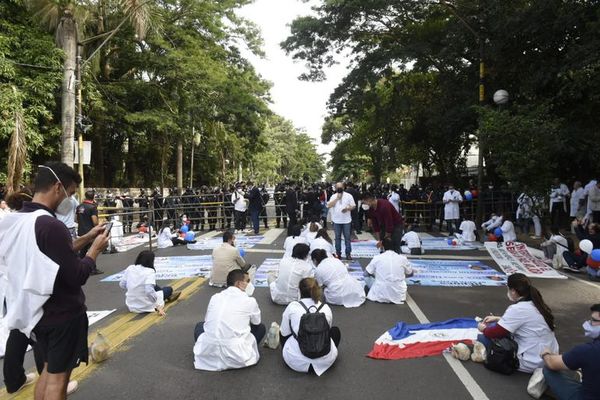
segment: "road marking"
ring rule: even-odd
[[[435,254],[413,255],[408,255],[404,254],[407,258],[412,259],[439,259],[443,260],[445,259],[450,260],[454,259],[459,260],[466,260],[470,261],[473,260],[482,261],[489,260],[493,260],[493,258],[488,256],[465,256],[457,255]]]
[[[284,250],[272,249],[262,249],[248,248],[250,249],[245,249],[245,252],[248,253],[258,253],[277,254],[284,254],[285,252]]]
[[[573,275],[564,273],[559,271],[559,273],[565,276],[569,279],[572,279],[578,281],[587,285],[595,288],[596,289],[600,289],[600,286],[590,281],[587,281],[581,278],[574,276]]]
[[[442,354],[454,372],[470,394],[474,400],[489,400],[489,399],[482,389],[462,364],[460,361],[454,358],[448,353]],[[421,324],[431,323],[411,296],[407,294],[406,303]]]
[[[100,331],[110,344],[110,358],[119,351],[124,349],[124,344],[131,339],[143,333],[153,325],[158,323],[162,323],[168,317],[162,317],[155,313],[142,314],[127,313],[117,316],[114,320],[104,327],[96,330],[88,335],[88,343],[92,343],[96,335],[96,331]],[[177,281],[172,285],[174,291],[183,288],[181,295],[178,301],[173,303],[167,303],[164,310],[167,311],[177,303],[186,299],[196,292],[206,280],[201,278],[185,278]],[[82,381],[95,371],[99,365],[91,361],[88,365],[82,364],[74,370],[71,376],[71,380],[75,380]],[[30,385],[14,395],[8,395],[4,388],[0,392],[0,399],[12,399],[16,400],[33,398],[35,385]]]
[[[265,232],[263,240],[258,244],[271,244],[286,230],[282,228],[272,228]]]

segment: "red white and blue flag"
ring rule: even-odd
[[[425,324],[408,324],[401,322],[378,338],[368,356],[377,359],[387,359],[392,360],[424,357],[442,354],[444,350],[460,342],[471,344],[475,341],[479,333],[476,320],[472,318],[459,318]]]

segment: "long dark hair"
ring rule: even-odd
[[[550,308],[544,301],[542,296],[538,289],[532,285],[528,277],[520,273],[516,273],[509,276],[507,282],[508,289],[514,289],[517,293],[520,296],[526,301],[532,301],[535,306],[543,317],[549,327],[553,332],[555,328],[554,317]]]
[[[317,234],[315,238],[322,238],[328,242],[328,243],[332,244],[332,240],[328,234],[327,230],[323,228],[322,228],[317,231]]]
[[[325,250],[321,249],[314,249],[311,254],[311,258],[317,266],[325,259],[327,258],[327,253]]]
[[[135,261],[135,265],[141,265],[147,268],[151,268],[151,269],[155,270],[154,265],[155,255],[152,251],[148,250],[144,250],[139,253]]]

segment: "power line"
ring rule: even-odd
[[[4,60],[15,65],[24,67],[40,69],[51,70],[58,71],[62,71],[62,68],[52,67],[47,66],[43,65],[37,65],[33,64],[23,63],[13,60],[7,58],[3,58],[3,60]]]

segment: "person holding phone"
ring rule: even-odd
[[[77,232],[78,236],[84,236],[99,224],[97,205],[95,202],[95,193],[93,190],[89,190],[84,193],[85,198],[83,202],[77,206],[76,211],[75,210],[78,225]],[[92,244],[88,244],[82,248],[79,253],[80,258],[84,258]],[[94,267],[94,268],[91,274],[94,275],[102,274],[103,272]],[[110,234],[110,228],[106,231]]]

